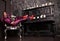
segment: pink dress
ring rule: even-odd
[[[7,24],[12,25],[10,26],[15,26],[19,24],[17,23],[19,23],[24,19],[16,17],[14,21],[10,20],[12,19],[8,17],[9,18],[3,18],[3,21]]]
[[[12,26],[16,26],[17,25],[22,21],[27,19],[29,17],[24,16],[20,17],[22,16],[18,16],[18,18],[17,16],[13,22],[10,17],[5,18],[3,17],[4,22],[7,24],[11,25]]]

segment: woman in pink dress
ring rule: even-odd
[[[15,26],[22,21],[27,19],[28,17],[28,15],[22,16],[23,17],[19,16],[17,17],[13,15],[9,15],[5,12],[4,11],[3,18],[4,22],[10,25]],[[11,18],[13,18],[14,16],[15,18],[12,22]]]

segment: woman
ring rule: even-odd
[[[23,17],[20,16],[14,18],[16,19],[12,21],[11,18],[15,17],[14,16],[15,15],[9,15],[5,12],[4,11],[3,17],[3,21],[7,24],[14,26],[15,26],[22,21],[27,19],[28,17],[28,15],[22,16]],[[12,16],[13,16],[13,17],[12,17]]]

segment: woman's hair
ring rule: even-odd
[[[6,18],[7,17],[7,13],[5,12],[3,12],[3,17]]]
[[[3,12],[3,17],[6,18],[10,18],[11,16],[11,14],[7,14],[7,12]]]

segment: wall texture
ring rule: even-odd
[[[15,1],[17,0],[12,0],[12,5],[14,5],[14,9],[25,9],[29,7],[34,7],[38,5],[39,6],[44,3],[48,2],[52,2],[54,1],[42,0],[19,0]]]
[[[5,10],[5,2],[2,0],[0,0],[0,18]],[[7,1],[6,2],[6,11],[7,13],[11,13],[11,5],[9,0]]]
[[[3,1],[1,0],[0,1],[0,19],[2,16],[2,14],[5,9],[5,6],[3,5],[5,5]]]

